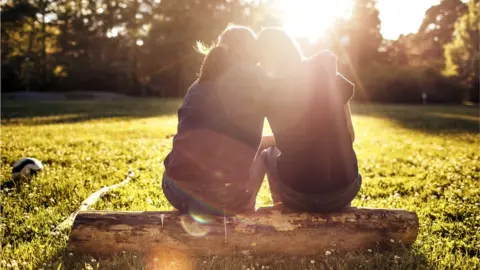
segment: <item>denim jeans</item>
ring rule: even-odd
[[[218,215],[218,216],[225,215],[229,216],[238,213],[255,211],[255,201],[263,179],[256,182],[247,180],[245,183],[233,183],[229,185],[222,186],[210,187],[193,182],[189,183],[173,180],[164,172],[162,183],[162,187],[164,194],[169,202],[180,212],[193,214],[194,213]]]
[[[302,193],[291,188],[284,184],[279,178],[277,171],[277,159],[280,154],[279,148],[271,147],[257,154],[251,172],[251,179],[263,179],[266,172],[268,179],[270,188],[274,204],[281,203],[286,207],[296,211],[325,212],[337,211],[350,206],[351,202],[356,196],[361,189],[362,178],[360,174],[352,181],[352,184],[340,190],[326,194],[308,194]]]

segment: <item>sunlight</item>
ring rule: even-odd
[[[322,36],[326,29],[334,23],[337,18],[350,18],[352,7],[352,0],[339,0],[335,1],[319,0],[299,0],[295,1],[287,0],[276,0],[275,4],[283,14],[283,21],[285,30],[294,36],[307,39],[311,42],[314,43]]]

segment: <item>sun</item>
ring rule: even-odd
[[[300,38],[305,38],[313,43],[320,38],[328,27],[338,18],[347,18],[351,15],[352,5],[352,0],[335,0],[337,1],[327,0],[276,0],[275,4],[282,14],[283,24],[285,30],[290,34]]]

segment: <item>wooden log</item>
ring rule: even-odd
[[[349,251],[364,248],[370,248],[385,244],[389,245],[401,243],[405,245],[411,245],[417,237],[419,224],[416,213],[402,210],[384,209],[350,208],[345,211],[325,214],[317,213],[282,213],[278,210],[270,209],[225,218],[215,217],[180,215],[175,212],[151,212],[81,211],[77,215],[72,228],[69,241],[69,248],[78,252],[100,254],[113,253],[125,251],[146,252],[153,250],[175,250],[183,254],[207,255],[212,254],[230,254],[234,251],[252,250],[258,253],[281,253],[301,255],[313,254],[331,248]]]

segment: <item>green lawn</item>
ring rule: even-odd
[[[10,179],[11,165],[21,157],[31,156],[40,159],[47,168],[31,181],[0,193],[2,205],[0,269],[16,268],[25,269],[138,269],[152,266],[162,270],[164,262],[172,269],[350,269],[354,268],[371,269],[425,269],[472,269],[480,267],[480,144],[478,107],[357,105],[353,106],[354,121],[357,137],[355,146],[364,183],[361,192],[352,205],[366,207],[402,208],[419,213],[420,232],[414,247],[386,252],[366,250],[353,253],[340,254],[335,251],[307,257],[293,257],[276,254],[265,256],[234,254],[228,257],[190,258],[156,258],[147,254],[120,254],[107,258],[94,258],[71,253],[65,250],[68,232],[55,233],[53,229],[78,207],[81,201],[100,187],[122,181],[128,169],[133,169],[136,175],[133,181],[102,198],[93,208],[115,210],[167,210],[171,208],[163,196],[160,186],[163,169],[162,161],[171,148],[171,139],[176,131],[177,120],[175,114],[180,101],[131,100],[117,102],[83,101],[26,103],[2,100],[1,155],[1,185]],[[272,202],[265,185],[258,199],[260,206]]]

